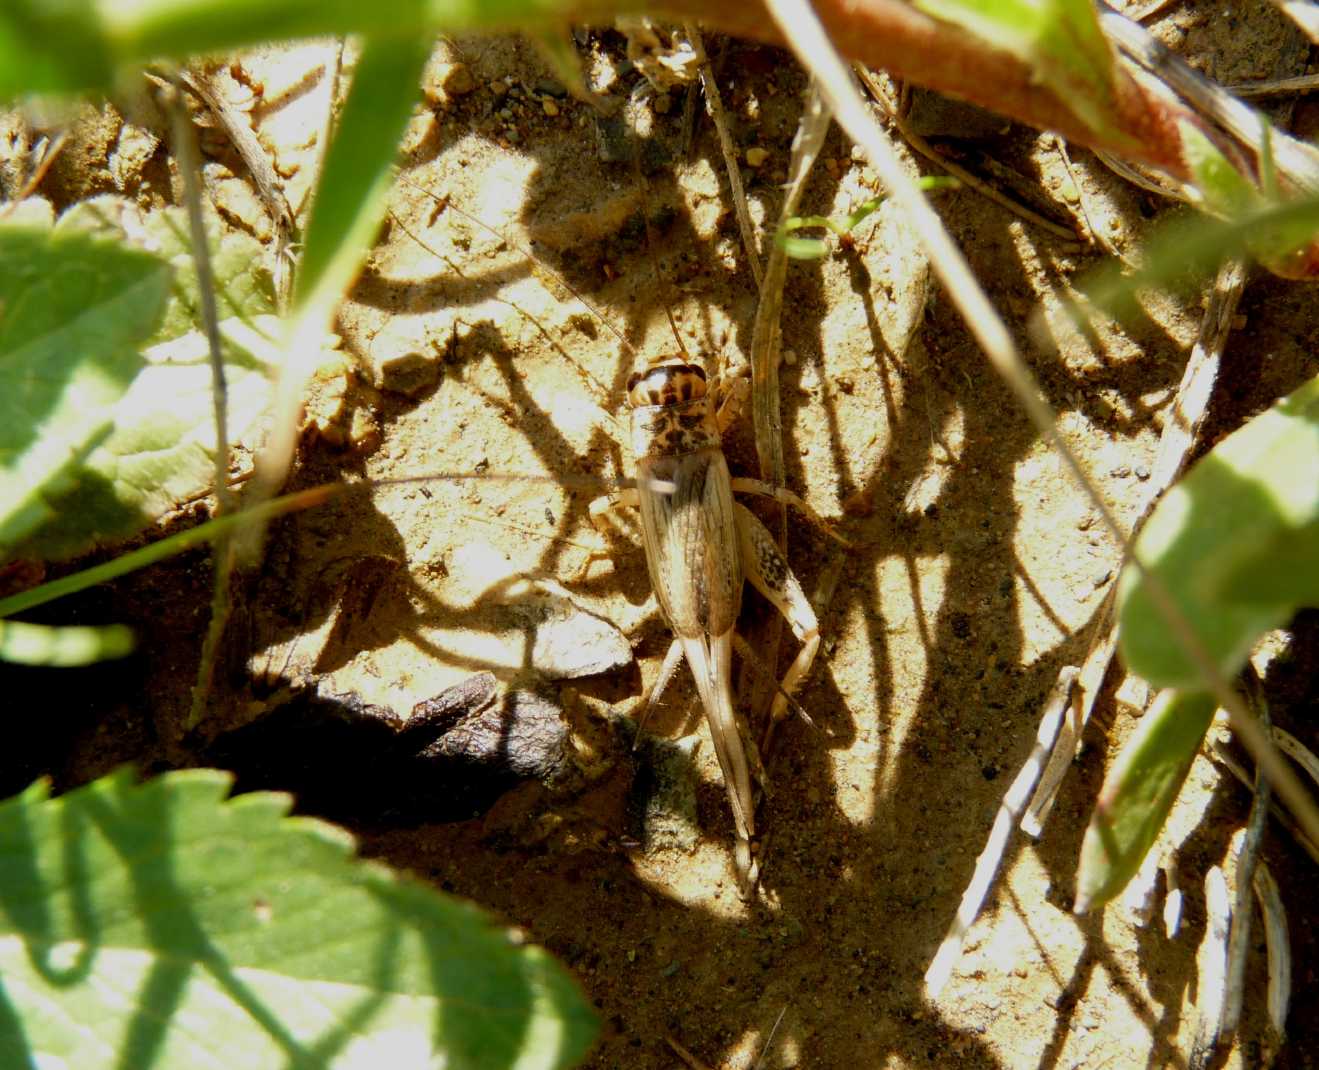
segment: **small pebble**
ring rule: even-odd
[[[1149,479],[1151,474],[1150,469],[1146,466],[1142,464],[1135,467],[1134,472],[1138,480],[1145,481]]]
[[[753,168],[758,168],[763,165],[769,155],[768,150],[758,146],[746,149],[745,154],[746,163]]]
[[[547,97],[542,100],[542,107],[545,114],[550,117],[554,117],[560,114],[560,109],[556,102]]]
[[[474,90],[475,84],[469,69],[464,63],[454,63],[442,69],[437,80],[444,91],[451,96],[459,96],[467,94]]]

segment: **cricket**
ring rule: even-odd
[[[733,480],[721,448],[722,435],[736,406],[722,406],[702,367],[676,356],[633,374],[627,384],[631,413],[631,446],[637,470],[637,486],[591,509],[596,521],[609,506],[635,505],[640,514],[648,570],[659,607],[675,636],[644,707],[648,710],[657,700],[684,656],[692,671],[723,776],[736,831],[734,858],[739,887],[744,897],[754,891],[757,875],[754,779],[761,771],[756,745],[734,703],[732,692],[732,650],[744,579],[750,581],[787,620],[802,646],[786,675],[771,710],[771,722],[786,715],[788,698],[808,673],[820,645],[817,617],[769,532],[754,514],[733,499],[734,488],[774,493],[753,480]]]

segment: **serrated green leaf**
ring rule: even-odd
[[[1319,512],[1319,379],[1314,379],[1219,443],[1160,502],[1134,545],[1137,555],[1162,581],[1224,676],[1235,675],[1261,632],[1285,623],[1299,606],[1319,604],[1319,556],[1314,552]],[[1196,667],[1177,642],[1131,567],[1120,578],[1118,592],[1121,649],[1125,664],[1157,686],[1202,687]]]
[[[99,543],[126,538],[185,502],[210,492],[214,476],[215,429],[213,416],[212,377],[206,338],[197,330],[146,351],[147,364],[111,411],[113,427],[83,461],[70,471],[66,490],[48,497],[53,515],[15,548],[16,555],[49,560],[67,559]],[[259,441],[270,407],[276,354],[271,340],[280,328],[274,316],[264,316],[251,323],[226,319],[220,326],[228,405],[227,430],[231,443],[245,442],[251,447]]]
[[[225,800],[231,778],[213,770],[187,770],[138,784],[124,771],[52,801],[39,784],[0,809],[0,1065],[134,1068],[203,1066],[266,1067],[433,1067],[529,1070],[570,1066],[585,1052],[594,1031],[593,1018],[572,982],[550,958],[468,905],[352,857],[350,836],[318,820],[286,817],[288,797],[263,793]]]
[[[1118,125],[1112,121],[1115,57],[1098,24],[1095,10],[1089,0],[915,0],[915,6],[936,18],[960,26],[993,47],[1008,52],[1030,67],[1037,81],[1053,90],[1092,129],[1114,135]]]
[[[172,207],[144,212],[125,198],[106,194],[77,203],[61,215],[56,225],[56,231],[80,230],[156,254],[175,270],[170,298],[159,326],[147,344],[169,341],[201,328],[199,287],[186,211]],[[266,249],[251,235],[225,227],[214,210],[203,211],[203,225],[207,234],[218,319],[252,319],[277,312],[273,283],[266,265]]]
[[[1083,913],[1119,894],[1140,866],[1166,820],[1216,710],[1216,701],[1208,692],[1184,692],[1169,689],[1161,692],[1120,754],[1106,778],[1083,841],[1077,880],[1076,913]]]
[[[48,500],[69,487],[72,469],[109,433],[112,410],[144,363],[136,347],[156,329],[168,291],[171,270],[156,257],[83,234],[57,234],[40,228],[0,227],[0,556],[54,515]]]

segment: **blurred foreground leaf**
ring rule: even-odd
[[[157,328],[171,281],[169,268],[156,257],[80,233],[58,234],[38,228],[0,226],[0,557],[54,515],[51,498],[69,489],[75,467],[106,436],[113,423],[112,411],[144,363],[137,347]]]
[[[123,625],[93,626],[51,626],[4,620],[0,620],[0,660],[21,664],[65,667],[85,665],[126,655],[133,650],[134,638],[132,630]]]
[[[1283,625],[1299,607],[1319,604],[1319,393],[1319,377],[1307,383],[1215,446],[1160,502],[1134,544],[1136,553],[1164,584],[1224,676],[1235,676],[1261,632]],[[1118,595],[1121,652],[1127,665],[1158,687],[1203,687],[1198,671],[1156,609],[1135,570],[1129,566],[1120,577]]]
[[[1080,914],[1117,896],[1137,871],[1163,825],[1180,790],[1217,707],[1213,696],[1205,692],[1183,692],[1170,689],[1161,692],[1124,748],[1106,778],[1084,838],[1078,874],[1075,911]]]
[[[225,800],[231,778],[213,770],[187,770],[137,784],[126,770],[52,801],[41,784],[0,806],[0,1066],[134,1067],[232,1066],[252,1070],[294,1067],[558,1068],[573,1065],[593,1038],[594,1020],[571,980],[545,953],[496,925],[475,908],[353,857],[350,836],[318,820],[285,817],[289,798],[264,792]]]

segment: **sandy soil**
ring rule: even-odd
[[[785,723],[769,755],[762,888],[754,903],[738,897],[731,869],[732,818],[686,669],[635,752],[622,717],[655,674],[670,638],[652,602],[642,553],[621,540],[589,568],[591,481],[628,474],[623,385],[635,362],[674,350],[666,301],[688,348],[713,369],[745,364],[756,303],[712,126],[701,115],[685,148],[682,94],[637,108],[651,124],[644,193],[630,164],[608,161],[618,136],[563,92],[528,43],[482,38],[442,46],[407,141],[390,220],[339,324],[358,371],[348,397],[346,446],[309,438],[294,483],[410,476],[433,471],[546,476],[540,482],[456,481],[390,486],[294,519],[277,530],[264,569],[246,585],[233,661],[323,624],[325,591],[368,562],[370,607],[309,659],[318,689],[400,712],[477,671],[554,696],[575,724],[584,774],[571,791],[527,783],[470,820],[390,822],[356,801],[352,769],[334,787],[366,850],[522,925],[575,971],[603,1019],[590,1067],[678,1067],[671,1038],[709,1067],[1183,1066],[1197,998],[1196,951],[1204,932],[1203,878],[1245,816],[1248,797],[1200,758],[1172,825],[1186,910],[1175,939],[1118,906],[1084,919],[1069,913],[1079,842],[1105,766],[1136,721],[1109,688],[1041,842],[1018,841],[951,982],[937,1003],[924,998],[921,977],[952,917],[1003,792],[1031,747],[1042,703],[1060,668],[1082,658],[1120,552],[980,355],[900,218],[886,207],[859,229],[856,248],[790,268],[783,324],[783,416],[789,484],[855,543],[844,552],[805,523],[790,523],[789,561],[816,603],[825,643],[800,699],[816,724]],[[1139,512],[1158,435],[1197,329],[1203,280],[1188,280],[1186,297],[1149,296],[1139,322],[1081,337],[1056,314],[1058,297],[1098,253],[1041,231],[968,190],[938,194],[937,206],[1019,340],[1068,441],[1124,523]],[[19,674],[77,712],[77,733],[44,740],[14,779],[48,768],[66,785],[130,757],[152,768],[200,753],[179,731],[209,600],[207,559],[190,556],[82,601],[83,617],[112,612],[145,630],[144,657],[80,674]],[[1071,228],[1082,218],[1128,253],[1165,208],[1074,148],[1070,175],[1055,140],[959,107],[920,102],[922,129],[962,162]],[[1209,438],[1220,436],[1313,373],[1319,325],[1308,289],[1257,276],[1244,297]],[[738,146],[766,149],[766,161],[743,172],[756,221],[774,218],[804,84],[794,65],[774,51],[719,41],[721,84]],[[1225,81],[1268,75],[1285,28],[1264,8],[1178,7],[1163,32]],[[610,674],[548,684],[530,654],[546,600],[557,593],[622,630],[636,662]],[[266,96],[253,115],[297,206],[311,167],[289,174],[294,155],[313,151],[319,83],[290,61],[251,56],[243,67]],[[104,111],[85,117],[88,134],[43,191],[59,204],[111,189],[151,206],[169,194],[169,175],[158,151],[126,179],[109,165],[128,128]],[[1279,1065],[1313,1066],[1316,961],[1309,863],[1275,828],[1265,852],[1283,887],[1297,959],[1291,1041]],[[842,215],[873,194],[873,179],[835,129],[808,194],[808,211]],[[1313,745],[1310,624],[1269,672],[1276,717]],[[1238,1065],[1261,1063],[1263,951],[1254,956]],[[617,38],[585,43],[596,80],[622,99],[638,79],[620,71]],[[210,736],[269,707],[221,693]],[[755,471],[746,423],[725,443],[735,474]],[[262,767],[313,763],[318,743],[306,738]],[[745,627],[758,627],[769,608],[748,594]],[[263,222],[245,208],[228,217],[260,234]]]

